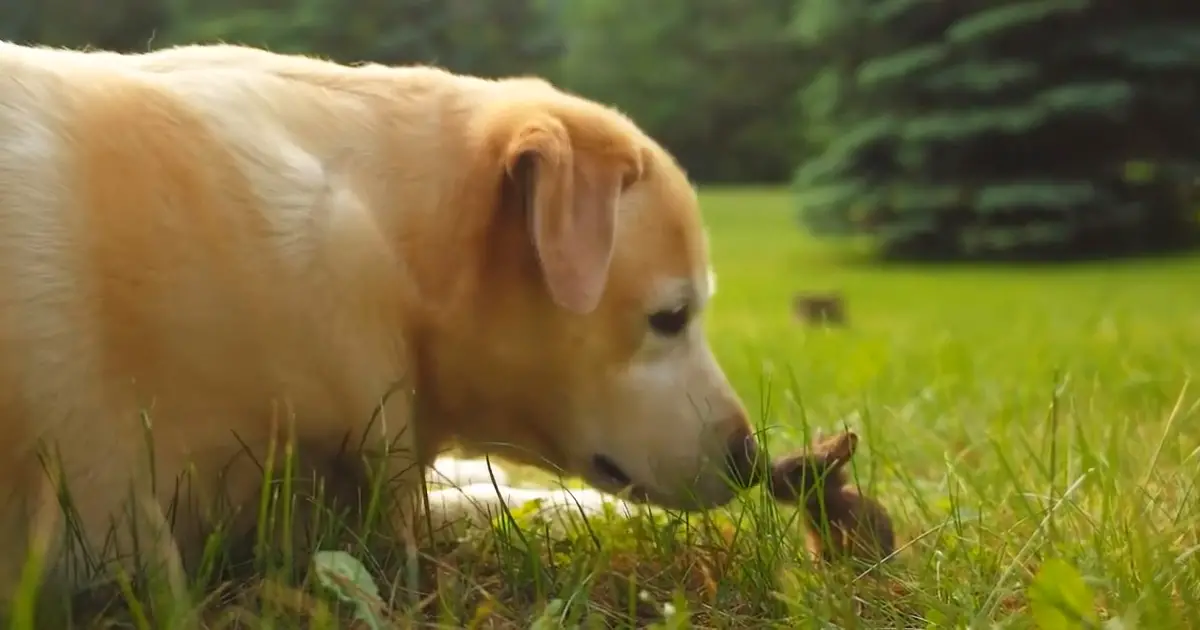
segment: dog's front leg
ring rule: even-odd
[[[68,481],[63,474],[61,462],[51,457],[42,457],[32,498],[28,535],[28,554],[47,561],[45,568],[53,572],[52,581],[77,588],[84,587],[97,578],[102,582],[144,579],[146,584],[170,597],[173,604],[187,601],[188,581],[179,546],[172,527],[154,490],[153,476],[137,467],[125,469],[116,466],[99,470],[86,479],[78,477]]]
[[[363,518],[368,531],[379,529],[378,534],[404,541],[409,552],[413,552],[417,520],[421,512],[425,459],[419,451],[413,418],[414,393],[408,388],[394,388],[387,394],[373,411],[363,434],[364,440],[361,449],[368,487]]]
[[[129,544],[136,552],[132,557],[143,562],[142,567],[151,585],[162,584],[173,602],[186,602],[188,594],[187,579],[179,548],[171,526],[159,502],[148,487],[134,491],[130,507],[132,526]]]

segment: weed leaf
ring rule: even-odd
[[[378,587],[366,567],[358,560],[349,554],[341,551],[322,551],[314,554],[313,562],[319,584],[337,596],[339,600],[353,605],[355,609],[355,617],[365,623],[373,630],[381,630],[384,624],[376,611],[380,600]]]
[[[1028,588],[1028,597],[1034,622],[1040,630],[1075,630],[1081,628],[1097,628],[1100,624],[1093,606],[1094,595],[1077,570],[1062,559],[1054,558],[1044,562]]]

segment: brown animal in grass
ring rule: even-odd
[[[827,294],[800,294],[795,297],[793,307],[796,316],[805,323],[817,325],[835,325],[840,326],[846,324],[846,317],[844,299],[840,293],[829,293]]]
[[[779,459],[773,463],[769,484],[773,497],[780,502],[802,505],[805,509],[808,533],[808,547],[813,556],[827,561],[846,556],[875,563],[889,556],[895,549],[893,525],[885,509],[876,501],[859,493],[848,481],[843,467],[850,461],[856,451],[858,436],[850,430],[821,440],[799,452]]]

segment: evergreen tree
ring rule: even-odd
[[[1185,197],[1197,172],[1200,132],[1194,112],[1200,105],[1200,5],[1123,3],[1118,0],[966,0],[957,3],[899,0],[855,4],[824,0],[802,0],[801,14],[824,16],[804,39],[825,65],[801,96],[809,106],[825,94],[831,104],[806,114],[811,158],[795,173],[805,225],[819,234],[873,233],[892,254],[935,257],[1091,254],[1175,246],[1184,242],[1195,227],[1195,213]]]

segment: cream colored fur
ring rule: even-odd
[[[262,471],[273,443],[291,439],[315,458],[336,457],[345,443],[364,443],[369,456],[399,450],[373,462],[395,485],[391,524],[411,534],[420,475],[450,445],[579,476],[599,490],[584,502],[598,505],[627,485],[596,466],[598,455],[620,467],[639,502],[689,509],[722,505],[735,495],[725,477],[728,445],[749,431],[743,407],[708,349],[699,321],[712,289],[706,242],[693,189],[671,156],[619,113],[534,79],[482,80],[428,67],[352,66],[234,46],[188,46],[135,56],[0,45],[0,595],[11,594],[26,554],[41,550],[57,561],[74,545],[100,549],[113,524],[138,519],[138,545],[179,587],[215,517],[207,506],[220,495],[239,508],[234,529],[250,529]],[[476,475],[466,489],[438,488],[430,498],[435,523],[490,513],[497,505],[495,489]],[[61,536],[53,494],[60,484],[69,494],[82,540]],[[667,336],[649,329],[648,316],[683,306],[691,316],[684,330]],[[578,509],[560,490],[520,490],[501,484],[509,501],[542,497]],[[182,486],[195,502],[174,506]],[[127,553],[134,542],[126,532],[116,542]]]

